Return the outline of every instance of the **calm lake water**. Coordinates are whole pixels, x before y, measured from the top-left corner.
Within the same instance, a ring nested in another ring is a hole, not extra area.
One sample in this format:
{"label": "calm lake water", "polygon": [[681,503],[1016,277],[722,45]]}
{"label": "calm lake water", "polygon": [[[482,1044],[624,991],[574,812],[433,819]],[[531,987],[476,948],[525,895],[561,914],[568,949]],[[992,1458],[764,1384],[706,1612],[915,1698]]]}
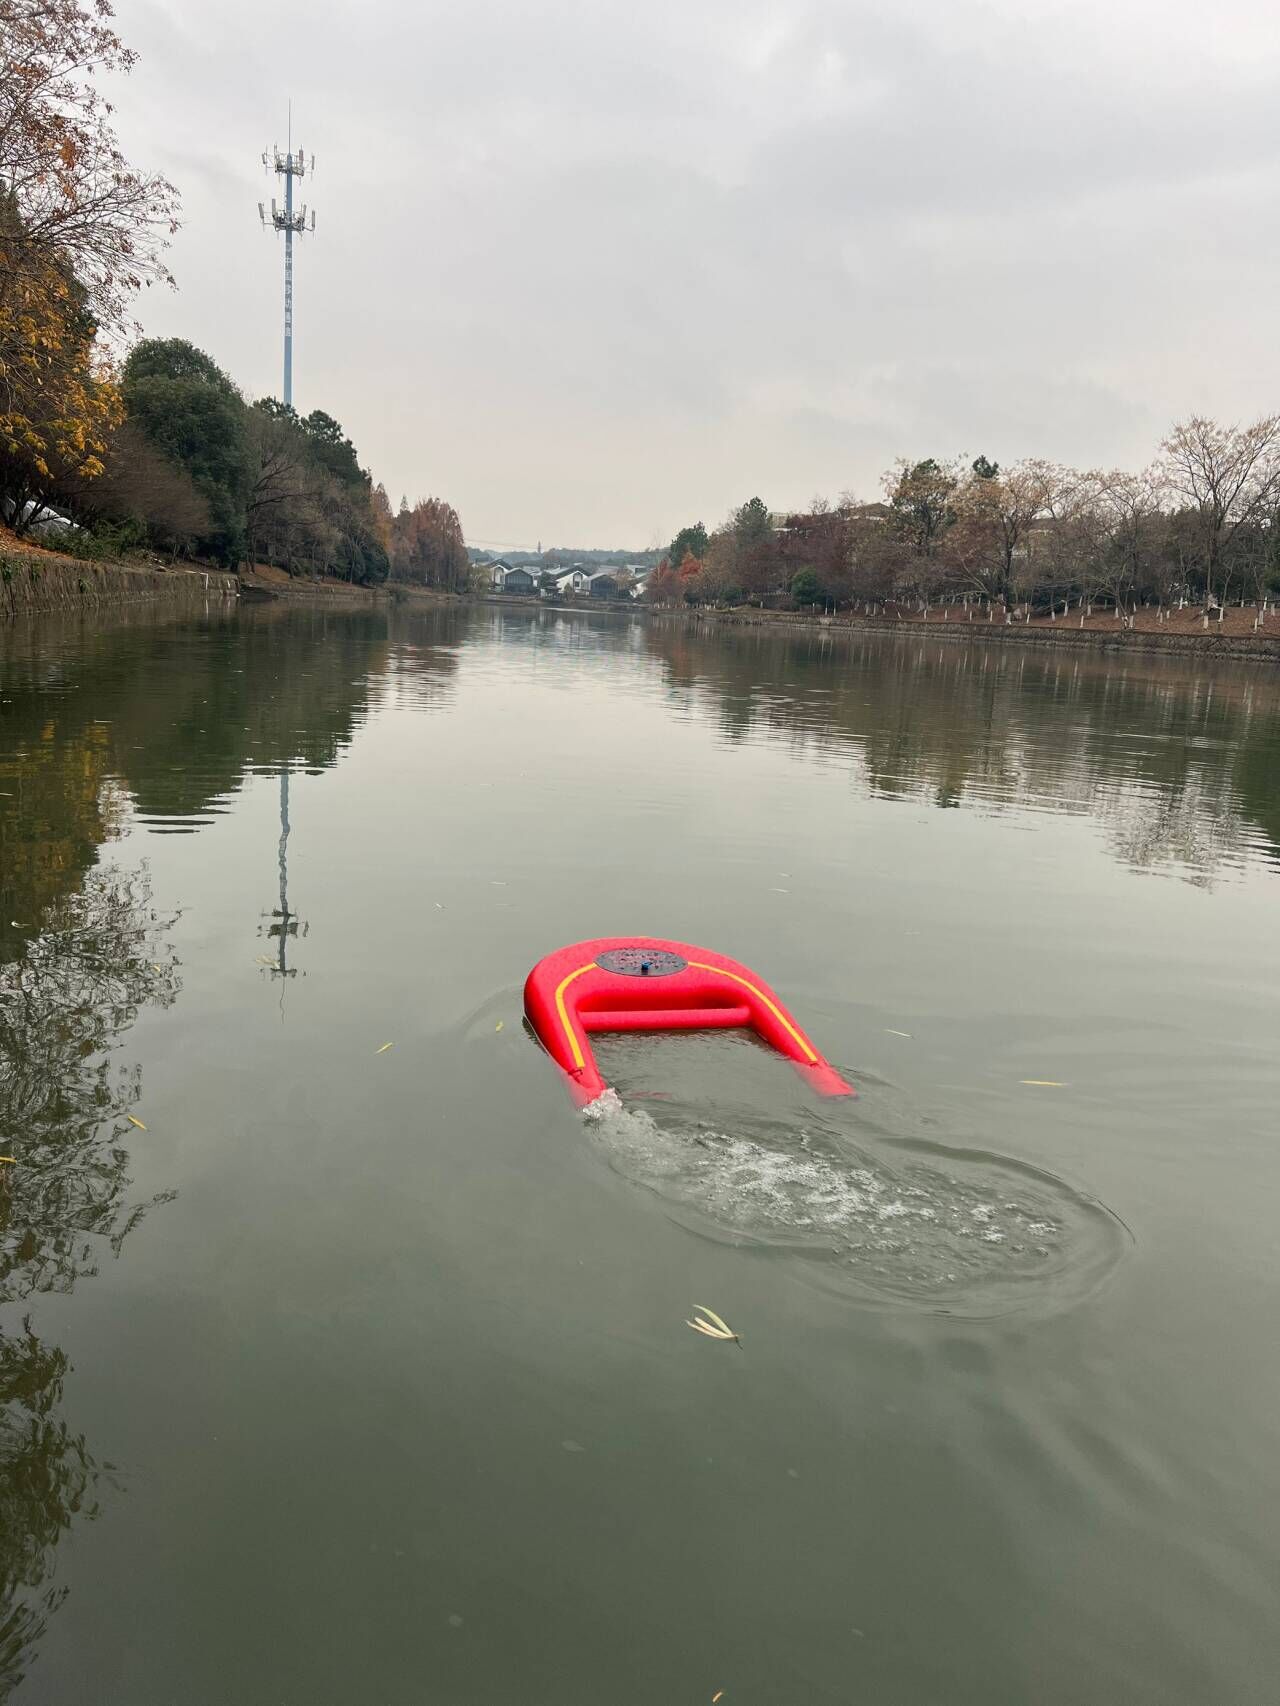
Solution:
{"label": "calm lake water", "polygon": [[[57,621],[0,629],[0,1153],[0,1369],[0,1692],[27,1706],[704,1706],[722,1689],[724,1706],[1264,1706],[1280,1687],[1280,1238],[1280,679],[1272,671],[919,640],[706,632],[617,618],[497,610],[339,614],[268,607],[180,623],[135,614],[98,633]],[[584,1118],[521,1024],[522,979],[544,953],[580,938],[636,931],[706,943],[767,977],[861,1098],[822,1104],[779,1059],[734,1034],[600,1041],[621,1106]],[[742,1333],[741,1350],[685,1326],[702,1303]]]}

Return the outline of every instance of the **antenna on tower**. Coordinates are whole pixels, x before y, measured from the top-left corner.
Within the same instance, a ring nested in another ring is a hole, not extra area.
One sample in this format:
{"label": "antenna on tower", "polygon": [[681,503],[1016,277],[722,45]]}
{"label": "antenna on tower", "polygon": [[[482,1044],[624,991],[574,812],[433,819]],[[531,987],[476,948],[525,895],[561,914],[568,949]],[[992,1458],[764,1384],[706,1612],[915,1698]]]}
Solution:
{"label": "antenna on tower", "polygon": [[[315,214],[302,203],[295,212],[293,188],[295,178],[303,179],[309,166],[301,147],[295,153],[292,147],[292,118],[290,101],[288,111],[286,151],[282,154],[277,145],[261,154],[264,168],[285,177],[285,205],[281,210],[273,197],[269,216],[260,201],[258,205],[261,224],[285,235],[284,335],[283,400],[286,406],[292,407],[293,256],[293,238],[315,230]],[[309,167],[314,173],[314,156]]]}

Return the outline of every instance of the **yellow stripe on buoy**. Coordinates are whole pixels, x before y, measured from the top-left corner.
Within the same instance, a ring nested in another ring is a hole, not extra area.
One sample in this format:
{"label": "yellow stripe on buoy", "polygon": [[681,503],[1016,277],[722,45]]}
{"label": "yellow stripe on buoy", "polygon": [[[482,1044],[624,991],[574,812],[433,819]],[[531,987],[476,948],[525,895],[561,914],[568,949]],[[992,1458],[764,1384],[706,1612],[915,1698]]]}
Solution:
{"label": "yellow stripe on buoy", "polygon": [[554,998],[556,1010],[569,1045],[576,1069],[582,1072],[585,1064],[581,1049],[575,1029],[570,1023],[564,1000],[564,993],[568,986],[580,976],[596,968],[596,962],[592,960],[569,974],[564,978],[556,989]]}
{"label": "yellow stripe on buoy", "polygon": [[819,1057],[808,1041],[779,1008],[764,992],[746,978],[724,968],[692,960],[688,963],[695,968],[730,979],[746,988],[759,999],[806,1055],[809,1064],[818,1064]]}

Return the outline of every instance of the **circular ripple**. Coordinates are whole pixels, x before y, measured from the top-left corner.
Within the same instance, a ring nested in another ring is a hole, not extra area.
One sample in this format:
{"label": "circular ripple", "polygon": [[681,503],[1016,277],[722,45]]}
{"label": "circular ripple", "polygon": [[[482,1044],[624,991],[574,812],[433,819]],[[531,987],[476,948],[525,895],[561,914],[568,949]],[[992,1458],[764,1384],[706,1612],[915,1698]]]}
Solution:
{"label": "circular ripple", "polygon": [[705,1235],[803,1255],[822,1265],[823,1278],[865,1301],[977,1317],[1062,1308],[1091,1290],[1115,1264],[1127,1244],[1126,1229],[1108,1210],[1053,1176],[1017,1162],[977,1150],[956,1150],[915,1140],[895,1140],[874,1151],[854,1148],[825,1133],[729,1132],[662,1126],[645,1111],[628,1110],[609,1093],[587,1112],[595,1144],[616,1171],[660,1196],[682,1223]]}

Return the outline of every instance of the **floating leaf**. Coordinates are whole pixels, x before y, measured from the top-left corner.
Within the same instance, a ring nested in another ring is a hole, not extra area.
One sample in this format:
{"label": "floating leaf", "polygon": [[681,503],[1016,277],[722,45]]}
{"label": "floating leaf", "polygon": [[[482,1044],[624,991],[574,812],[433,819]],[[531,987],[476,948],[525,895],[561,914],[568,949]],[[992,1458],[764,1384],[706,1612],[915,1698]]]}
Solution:
{"label": "floating leaf", "polygon": [[495,1033],[503,1030],[505,1021],[499,1020],[495,1027]]}
{"label": "floating leaf", "polygon": [[724,1691],[720,1689],[712,1698],[711,1706],[715,1706],[723,1697]]}
{"label": "floating leaf", "polygon": [[7,1164],[16,1164],[15,1158],[11,1156],[0,1156],[0,1163]]}
{"label": "floating leaf", "polygon": [[708,1319],[704,1319],[699,1315],[685,1323],[692,1328],[717,1340],[727,1342],[735,1342],[742,1348],[741,1338],[716,1312],[703,1305],[696,1305],[694,1310],[700,1310]]}
{"label": "floating leaf", "polygon": [[891,1028],[885,1028],[887,1034],[909,1039],[911,1038],[911,1034],[904,1031]]}
{"label": "floating leaf", "polygon": [[724,1320],[714,1311],[707,1306],[697,1305],[695,1309],[700,1310],[725,1336],[732,1337],[737,1336]]}
{"label": "floating leaf", "polygon": [[1019,1081],[1024,1085],[1036,1087],[1067,1087],[1063,1081],[1041,1080],[1029,1080]]}
{"label": "floating leaf", "polygon": [[138,1129],[145,1131],[148,1129],[144,1123],[136,1117],[130,1114],[126,1116],[128,1122]]}
{"label": "floating leaf", "polygon": [[380,1055],[391,1049],[394,1045],[394,1043],[389,1041],[380,1046],[375,1052],[376,1055]]}

